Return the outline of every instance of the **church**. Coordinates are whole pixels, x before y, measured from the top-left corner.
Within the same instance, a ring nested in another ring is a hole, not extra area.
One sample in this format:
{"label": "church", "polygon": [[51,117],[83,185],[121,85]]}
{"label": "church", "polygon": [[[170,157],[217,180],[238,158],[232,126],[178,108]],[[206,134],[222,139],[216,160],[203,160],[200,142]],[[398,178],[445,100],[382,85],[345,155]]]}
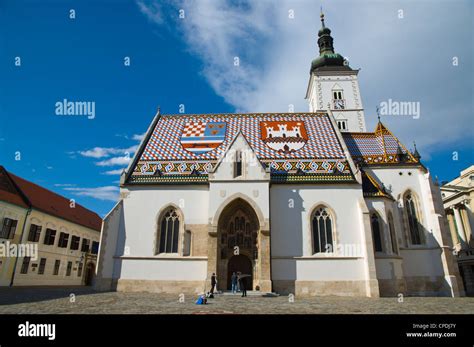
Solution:
{"label": "church", "polygon": [[128,168],[122,173],[120,183],[120,200],[104,219],[95,287],[99,290],[114,290],[127,292],[202,293],[210,289],[211,275],[217,275],[217,290],[228,291],[231,287],[231,276],[234,271],[249,275],[248,290],[303,296],[337,295],[367,297],[409,295],[430,296],[463,296],[463,289],[454,260],[439,188],[422,162],[418,150],[409,151],[380,119],[375,129],[367,130],[358,81],[358,70],[351,68],[340,54],[335,53],[331,32],[320,15],[322,26],[318,33],[319,56],[312,61],[306,97],[310,112],[298,113],[196,114],[163,115],[158,111]]}

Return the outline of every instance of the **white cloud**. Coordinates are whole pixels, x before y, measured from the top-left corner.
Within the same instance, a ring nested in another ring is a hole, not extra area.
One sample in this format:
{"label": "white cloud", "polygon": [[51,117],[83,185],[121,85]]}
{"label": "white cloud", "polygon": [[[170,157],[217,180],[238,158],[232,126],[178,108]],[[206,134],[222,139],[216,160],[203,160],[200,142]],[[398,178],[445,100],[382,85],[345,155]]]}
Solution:
{"label": "white cloud", "polygon": [[100,200],[117,201],[119,197],[119,187],[113,186],[103,186],[105,187],[87,188],[64,188],[64,190],[70,191],[73,195],[91,197]]}
{"label": "white cloud", "polygon": [[[95,165],[104,167],[105,166],[121,166],[128,165],[131,159],[132,155],[137,151],[138,145],[134,145],[127,148],[101,147],[97,147],[84,151],[79,151],[78,153],[85,157],[93,158],[98,159],[105,159],[94,163]],[[115,174],[116,169],[115,171],[108,171],[104,174],[112,175]],[[109,157],[113,155],[118,155],[120,156]]]}
{"label": "white cloud", "polygon": [[119,169],[111,170],[103,172],[102,174],[107,175],[121,175],[121,174],[125,168],[121,168]]}
{"label": "white cloud", "polygon": [[[400,117],[383,118],[386,125],[409,147],[414,139],[425,158],[439,149],[466,144],[466,134],[472,133],[473,87],[470,81],[473,71],[473,48],[472,31],[464,30],[471,22],[472,5],[467,1],[440,1],[435,4],[400,1],[385,2],[363,1],[352,3],[345,1],[331,1],[324,4],[327,26],[331,28],[336,51],[347,57],[352,68],[362,68],[359,76],[362,98],[365,108],[368,131],[373,130],[376,124],[375,107],[387,99],[421,102],[421,118],[417,120]],[[212,88],[239,112],[287,112],[291,103],[298,112],[308,111],[308,106],[304,98],[308,80],[311,60],[318,55],[317,32],[320,27],[318,3],[313,1],[273,1],[263,0],[233,4],[227,1],[204,0],[175,3],[174,12],[181,8],[185,10],[186,18],[175,22],[172,27],[179,30],[190,52],[203,61],[202,73]],[[138,1],[140,10],[153,22],[166,26],[165,19],[174,18],[158,1]],[[452,57],[457,55],[460,65],[453,68]],[[234,57],[240,57],[240,66],[234,66]],[[399,18],[399,8],[404,9],[404,18]],[[294,20],[289,17],[290,9],[294,14]],[[208,110],[215,113],[221,110]]]}
{"label": "white cloud", "polygon": [[142,140],[144,137],[146,133],[142,133],[144,134],[134,134],[132,137],[132,139],[138,141],[142,141]]}
{"label": "white cloud", "polygon": [[164,22],[162,11],[162,7],[159,2],[148,1],[142,0],[137,0],[137,4],[141,12],[143,12],[151,21],[159,24],[163,24]]}
{"label": "white cloud", "polygon": [[85,157],[100,158],[105,157],[110,155],[112,149],[110,148],[95,147],[95,148],[89,150],[83,151],[79,151],[79,155],[80,154]]}
{"label": "white cloud", "polygon": [[96,159],[107,157],[111,155],[127,154],[131,153],[135,151],[137,147],[136,145],[127,148],[99,147],[95,147],[91,149],[83,151],[79,151],[78,153],[85,157],[87,157],[98,158]]}
{"label": "white cloud", "polygon": [[124,156],[122,157],[113,157],[109,159],[101,161],[94,163],[98,166],[113,166],[122,165],[120,166],[126,165],[130,162],[131,158],[130,156]]}
{"label": "white cloud", "polygon": [[76,184],[54,184],[55,187],[71,187],[76,186]]}

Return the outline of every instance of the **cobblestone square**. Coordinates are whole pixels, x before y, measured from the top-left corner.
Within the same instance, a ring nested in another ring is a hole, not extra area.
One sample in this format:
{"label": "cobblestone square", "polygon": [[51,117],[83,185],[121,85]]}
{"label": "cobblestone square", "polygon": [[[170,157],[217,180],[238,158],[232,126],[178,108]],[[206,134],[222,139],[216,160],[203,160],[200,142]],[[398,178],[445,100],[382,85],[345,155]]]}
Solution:
{"label": "cobblestone square", "polygon": [[197,296],[188,294],[183,296],[181,302],[180,295],[144,293],[96,292],[88,288],[79,287],[71,288],[0,288],[0,314],[470,314],[474,313],[474,298],[422,297],[405,297],[401,303],[398,298],[361,298],[328,296],[324,297],[302,298],[295,297],[293,303],[288,296],[272,297],[250,296],[243,298],[238,295],[218,295],[213,299],[209,299],[208,305],[195,305]]}

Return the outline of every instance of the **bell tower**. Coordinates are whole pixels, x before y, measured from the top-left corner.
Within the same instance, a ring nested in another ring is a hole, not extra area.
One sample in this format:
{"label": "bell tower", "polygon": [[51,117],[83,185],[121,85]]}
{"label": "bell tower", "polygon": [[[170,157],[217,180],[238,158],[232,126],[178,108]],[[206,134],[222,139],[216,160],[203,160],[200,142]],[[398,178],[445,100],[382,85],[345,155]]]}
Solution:
{"label": "bell tower", "polygon": [[319,56],[312,61],[311,65],[309,82],[306,97],[309,103],[309,108],[310,112],[314,112],[327,111],[329,107],[334,116],[339,129],[343,132],[366,132],[364,111],[360,94],[358,79],[358,74],[359,70],[352,69],[345,58],[334,50],[333,41],[331,34],[331,30],[325,26],[324,15],[321,11],[321,28],[318,33]]}

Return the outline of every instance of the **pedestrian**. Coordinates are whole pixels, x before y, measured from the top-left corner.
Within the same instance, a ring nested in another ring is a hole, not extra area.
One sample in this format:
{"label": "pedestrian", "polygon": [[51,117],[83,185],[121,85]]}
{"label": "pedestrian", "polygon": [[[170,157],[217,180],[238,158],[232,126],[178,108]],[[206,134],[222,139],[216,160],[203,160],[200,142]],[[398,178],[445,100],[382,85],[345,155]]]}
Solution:
{"label": "pedestrian", "polygon": [[246,284],[246,276],[244,275],[240,275],[239,278],[240,288],[242,292],[242,297],[247,297]]}
{"label": "pedestrian", "polygon": [[232,293],[235,294],[237,290],[238,280],[237,280],[238,278],[236,273],[234,271],[231,277],[231,283]]}
{"label": "pedestrian", "polygon": [[237,292],[240,292],[241,290],[240,286],[240,282],[239,277],[240,279],[241,272],[237,272]]}
{"label": "pedestrian", "polygon": [[214,272],[211,277],[211,288],[210,293],[213,294],[217,283],[216,278],[216,276]]}

